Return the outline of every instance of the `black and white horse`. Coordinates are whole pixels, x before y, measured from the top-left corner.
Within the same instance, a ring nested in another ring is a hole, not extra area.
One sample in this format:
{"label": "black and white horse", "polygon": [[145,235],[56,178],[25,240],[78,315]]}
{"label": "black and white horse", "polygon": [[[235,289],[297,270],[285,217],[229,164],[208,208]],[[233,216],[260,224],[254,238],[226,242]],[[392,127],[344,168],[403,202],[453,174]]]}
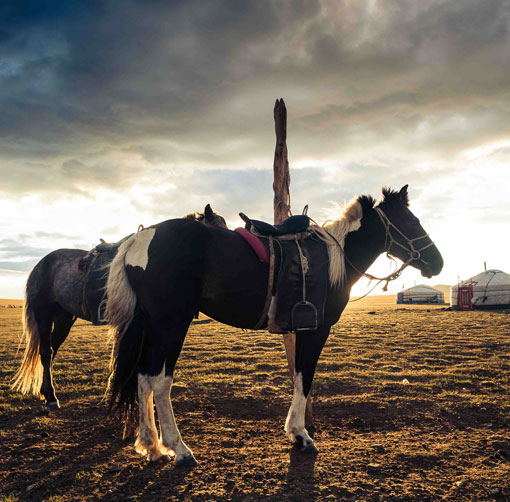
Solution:
{"label": "black and white horse", "polygon": [[[175,454],[175,465],[196,465],[196,459],[183,441],[175,421],[170,396],[174,371],[188,328],[195,314],[199,311],[223,323],[240,328],[254,328],[263,310],[268,286],[268,265],[260,261],[239,234],[225,229],[205,226],[183,220],[168,220],[136,234],[122,245],[111,265],[107,287],[108,297],[106,316],[113,331],[115,346],[112,356],[112,373],[110,379],[110,405],[117,409],[127,418],[138,403],[139,427],[135,448],[152,461],[168,453]],[[382,252],[387,252],[418,269],[427,277],[438,274],[444,265],[441,255],[408,207],[407,185],[398,192],[384,189],[381,203],[368,196],[359,196],[346,210],[342,218],[317,229],[329,242],[329,286],[324,315],[324,324],[315,331],[299,331],[296,336],[294,394],[285,425],[286,433],[302,452],[317,452],[316,446],[305,428],[305,405],[312,383],[317,362],[332,325],[337,322],[348,301],[352,286]],[[154,419],[153,397],[157,408],[161,431],[159,438]],[[335,238],[329,239],[324,228]]]}
{"label": "black and white horse", "polygon": [[[14,379],[13,388],[25,393],[32,392],[43,397],[48,408],[52,409],[59,408],[59,402],[56,396],[52,376],[52,364],[59,348],[65,340],[77,318],[92,321],[91,313],[84,303],[85,282],[88,275],[79,267],[89,252],[85,250],[73,249],[58,249],[43,257],[30,274],[27,281],[23,315],[25,350],[23,361]],[[223,217],[216,213],[208,203],[203,213],[196,212],[185,215],[184,219],[200,222],[204,224],[226,229],[226,223]],[[105,292],[100,290],[92,293],[101,300]]]}

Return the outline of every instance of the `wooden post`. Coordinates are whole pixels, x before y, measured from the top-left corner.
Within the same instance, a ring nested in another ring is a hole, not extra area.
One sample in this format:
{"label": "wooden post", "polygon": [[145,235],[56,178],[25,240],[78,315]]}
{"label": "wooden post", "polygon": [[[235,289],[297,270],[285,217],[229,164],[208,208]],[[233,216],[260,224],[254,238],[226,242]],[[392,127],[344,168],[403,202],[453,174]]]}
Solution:
{"label": "wooden post", "polygon": [[283,99],[276,100],[274,110],[274,117],[275,123],[276,141],[274,161],[274,180],[273,184],[274,196],[274,223],[277,224],[291,216],[290,203],[290,179],[287,147],[286,143],[287,129],[287,111]]}
{"label": "wooden post", "polygon": [[[274,196],[274,223],[277,224],[291,216],[290,201],[290,178],[288,156],[288,152],[286,143],[287,129],[287,111],[283,98],[275,101],[274,114],[276,141],[274,160],[274,180],[273,184]],[[291,381],[294,385],[296,337],[294,333],[283,334],[283,338]],[[310,391],[307,401],[305,417],[305,424],[309,432],[313,432],[312,396]]]}

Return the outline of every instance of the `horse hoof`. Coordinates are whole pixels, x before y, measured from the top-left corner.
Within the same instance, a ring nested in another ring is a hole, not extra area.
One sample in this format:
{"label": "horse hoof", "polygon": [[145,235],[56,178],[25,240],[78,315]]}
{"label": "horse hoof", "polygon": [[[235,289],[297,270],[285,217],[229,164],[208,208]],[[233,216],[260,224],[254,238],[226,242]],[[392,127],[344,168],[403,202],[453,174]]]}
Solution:
{"label": "horse hoof", "polygon": [[318,450],[314,443],[312,442],[307,445],[302,447],[299,451],[302,453],[311,454],[317,454],[318,452]]}
{"label": "horse hoof", "polygon": [[299,435],[295,437],[295,441],[294,445],[301,453],[314,454],[318,453],[318,450],[312,440],[309,443],[305,444],[303,437],[299,436]]}
{"label": "horse hoof", "polygon": [[194,467],[198,465],[198,463],[194,457],[192,453],[188,455],[183,457],[179,459],[176,458],[175,462],[175,466],[178,467]]}
{"label": "horse hoof", "polygon": [[60,407],[60,405],[58,401],[54,401],[52,402],[48,402],[46,405],[46,406],[48,410],[53,411],[58,410]]}
{"label": "horse hoof", "polygon": [[157,451],[152,451],[147,453],[147,460],[151,463],[159,462],[162,463],[168,462],[171,458],[167,455],[165,455],[156,450]]}

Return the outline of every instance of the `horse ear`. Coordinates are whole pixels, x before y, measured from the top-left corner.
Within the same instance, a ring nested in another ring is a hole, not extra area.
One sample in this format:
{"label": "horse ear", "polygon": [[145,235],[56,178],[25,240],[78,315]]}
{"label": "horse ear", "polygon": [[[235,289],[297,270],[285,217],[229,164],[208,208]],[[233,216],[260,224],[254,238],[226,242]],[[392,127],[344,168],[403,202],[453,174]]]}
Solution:
{"label": "horse ear", "polygon": [[402,202],[407,206],[409,202],[408,193],[407,188],[408,190],[408,184],[407,184],[403,186],[399,192],[399,196]]}
{"label": "horse ear", "polygon": [[210,219],[214,217],[214,213],[209,203],[205,206],[204,213],[205,219],[211,220]]}

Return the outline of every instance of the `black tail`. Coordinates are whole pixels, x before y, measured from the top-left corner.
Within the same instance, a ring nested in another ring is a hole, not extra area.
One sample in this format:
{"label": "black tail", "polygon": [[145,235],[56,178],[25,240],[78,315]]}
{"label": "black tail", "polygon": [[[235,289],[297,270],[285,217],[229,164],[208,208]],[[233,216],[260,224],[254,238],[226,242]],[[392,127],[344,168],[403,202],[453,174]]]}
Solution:
{"label": "black tail", "polygon": [[145,318],[142,310],[137,304],[133,319],[118,342],[113,348],[108,389],[109,397],[109,410],[110,414],[118,413],[125,424],[125,432],[136,422],[138,406],[138,375],[139,365],[144,351],[145,333]]}

